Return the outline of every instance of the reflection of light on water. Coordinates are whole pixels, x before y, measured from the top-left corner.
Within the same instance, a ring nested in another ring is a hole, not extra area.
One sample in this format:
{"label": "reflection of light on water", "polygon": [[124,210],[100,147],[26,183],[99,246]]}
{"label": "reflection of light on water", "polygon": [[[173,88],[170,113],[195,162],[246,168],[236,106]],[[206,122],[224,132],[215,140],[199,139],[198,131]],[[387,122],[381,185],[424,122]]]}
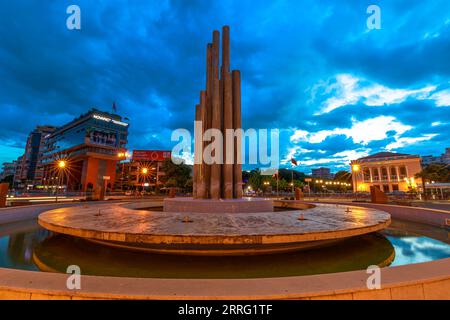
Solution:
{"label": "reflection of light on water", "polygon": [[416,263],[425,262],[445,258],[450,257],[450,246],[443,242],[426,237],[406,237],[398,238],[400,237],[387,236],[387,237],[394,247],[396,255],[394,260],[391,266],[395,266]]}
{"label": "reflection of light on water", "polygon": [[32,249],[28,247],[27,249],[26,247],[24,254],[24,258],[26,261],[30,261],[32,257],[32,252],[34,251],[30,250]]}
{"label": "reflection of light on water", "polygon": [[[217,267],[214,277],[235,275],[234,270],[245,270],[248,277],[295,275],[334,272],[337,267],[345,271],[350,270],[356,266],[366,269],[365,259],[386,258],[383,251],[388,249],[390,254],[394,246],[395,252],[395,259],[391,265],[395,266],[430,261],[450,257],[450,245],[446,243],[424,236],[419,232],[426,227],[406,224],[402,222],[396,227],[389,228],[381,233],[389,240],[390,244],[383,238],[373,237],[372,242],[364,242],[368,244],[372,243],[371,251],[362,256],[360,261],[358,254],[364,251],[365,247],[356,240],[352,243],[343,244],[339,246],[276,256],[278,259],[259,257],[230,260],[228,258],[218,262],[205,259],[201,261],[196,260],[182,262],[184,274],[188,277],[197,277],[204,276],[203,271],[208,262]],[[8,233],[6,228],[4,234],[9,235],[4,237],[0,236],[0,267],[15,268],[30,270],[39,270],[32,256],[36,253],[35,249],[42,245],[47,256],[40,256],[50,261],[59,261],[60,257],[80,260],[91,264],[92,272],[99,273],[108,272],[115,276],[179,277],[180,272],[179,267],[181,258],[169,256],[155,256],[151,258],[137,253],[116,251],[87,243],[74,241],[63,237],[48,237],[51,233],[38,227],[33,227],[18,225]],[[366,216],[365,210],[355,210],[343,216],[353,219],[364,220]],[[447,233],[442,234],[442,230],[432,228],[427,226],[426,230],[432,235],[437,235],[436,239],[446,239]],[[148,227],[147,222],[143,222],[139,228]],[[62,255],[48,255],[55,252]],[[242,271],[235,274],[242,277]],[[383,245],[381,238],[389,246]],[[331,261],[335,261],[336,265],[332,265]],[[120,217],[119,211],[115,216]]]}
{"label": "reflection of light on water", "polygon": [[11,262],[6,253],[6,250],[8,245],[9,237],[0,237],[0,265],[3,266],[8,266]]}

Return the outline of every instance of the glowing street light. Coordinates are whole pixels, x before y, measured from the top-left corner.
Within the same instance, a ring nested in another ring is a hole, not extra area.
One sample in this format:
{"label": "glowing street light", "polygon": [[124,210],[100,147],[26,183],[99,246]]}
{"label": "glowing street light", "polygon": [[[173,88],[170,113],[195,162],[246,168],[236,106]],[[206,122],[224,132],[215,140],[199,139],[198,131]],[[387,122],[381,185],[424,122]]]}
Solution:
{"label": "glowing street light", "polygon": [[127,152],[120,152],[116,155],[120,158],[121,158],[125,159],[130,157],[130,154]]}
{"label": "glowing street light", "polygon": [[356,201],[358,200],[357,198],[358,194],[358,190],[357,179],[358,179],[357,175],[360,170],[360,165],[358,164],[353,164],[351,168],[352,168],[352,172],[355,173],[355,185],[356,193],[355,191],[356,197]]}
{"label": "glowing street light", "polygon": [[58,194],[60,186],[61,181],[62,179],[63,173],[66,169],[67,165],[67,161],[65,160],[58,160],[56,164],[56,166],[58,169],[59,170],[57,187],[55,197],[55,202],[58,202]]}

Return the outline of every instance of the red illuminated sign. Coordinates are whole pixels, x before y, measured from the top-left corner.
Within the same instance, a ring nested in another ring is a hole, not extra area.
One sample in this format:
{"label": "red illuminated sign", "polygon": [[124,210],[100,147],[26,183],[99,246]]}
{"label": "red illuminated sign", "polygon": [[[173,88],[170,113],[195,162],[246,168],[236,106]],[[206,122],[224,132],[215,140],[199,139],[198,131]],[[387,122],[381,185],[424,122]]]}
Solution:
{"label": "red illuminated sign", "polygon": [[132,157],[133,161],[163,161],[166,159],[171,158],[171,151],[150,150],[134,150],[133,153]]}

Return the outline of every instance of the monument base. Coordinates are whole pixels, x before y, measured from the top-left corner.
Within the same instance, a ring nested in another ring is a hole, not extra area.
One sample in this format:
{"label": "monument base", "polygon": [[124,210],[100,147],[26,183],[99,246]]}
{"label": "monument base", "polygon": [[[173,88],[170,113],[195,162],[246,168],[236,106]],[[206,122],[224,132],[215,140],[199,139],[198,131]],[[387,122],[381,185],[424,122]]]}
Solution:
{"label": "monument base", "polygon": [[252,198],[232,199],[221,199],[217,200],[207,199],[179,198],[169,198],[164,200],[164,212],[183,213],[248,213],[269,212],[273,212],[273,203],[271,199]]}

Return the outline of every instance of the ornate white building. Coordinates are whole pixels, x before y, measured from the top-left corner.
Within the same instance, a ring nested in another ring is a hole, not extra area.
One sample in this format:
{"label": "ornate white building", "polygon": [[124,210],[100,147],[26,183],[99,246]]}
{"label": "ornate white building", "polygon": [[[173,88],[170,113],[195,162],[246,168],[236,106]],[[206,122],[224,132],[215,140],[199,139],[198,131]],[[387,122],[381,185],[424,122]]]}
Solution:
{"label": "ornate white building", "polygon": [[354,191],[363,192],[370,192],[370,186],[377,186],[381,191],[388,192],[402,191],[406,192],[410,190],[422,187],[422,180],[414,176],[422,170],[420,156],[415,155],[387,152],[382,152],[355,160],[350,163],[352,171],[353,187]]}

